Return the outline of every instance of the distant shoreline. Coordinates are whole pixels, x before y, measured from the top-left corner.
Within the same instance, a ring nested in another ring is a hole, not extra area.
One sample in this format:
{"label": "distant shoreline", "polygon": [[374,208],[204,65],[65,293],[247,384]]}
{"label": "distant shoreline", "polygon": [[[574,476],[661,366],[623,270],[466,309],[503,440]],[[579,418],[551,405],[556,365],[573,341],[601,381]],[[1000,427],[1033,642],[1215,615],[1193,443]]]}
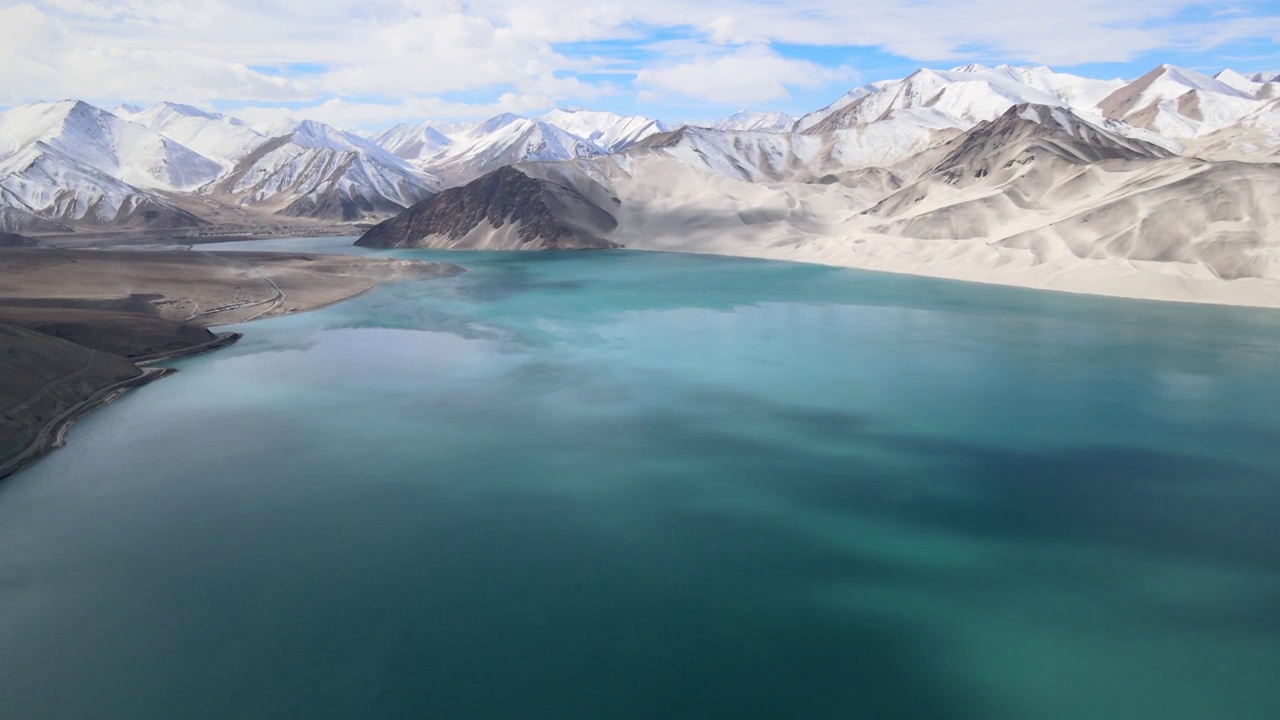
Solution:
{"label": "distant shoreline", "polygon": [[244,336],[240,333],[228,332],[218,334],[212,342],[131,360],[143,371],[140,375],[100,389],[50,420],[41,428],[28,446],[0,465],[0,480],[12,475],[34,463],[52,451],[66,444],[67,435],[75,422],[101,407],[111,403],[127,392],[178,372],[176,368],[163,368],[149,367],[155,363],[188,358],[216,351],[234,344]]}
{"label": "distant shoreline", "polygon": [[[208,252],[167,253],[51,248],[7,251],[0,259],[21,283],[14,284],[6,298],[11,319],[0,321],[8,328],[25,328],[17,337],[18,358],[24,357],[24,336],[59,360],[74,352],[104,353],[126,371],[129,362],[140,374],[104,386],[76,399],[78,389],[54,405],[51,420],[17,414],[5,420],[24,438],[29,432],[32,439],[17,452],[0,460],[0,479],[14,474],[64,444],[73,422],[131,390],[178,371],[155,364],[193,357],[228,347],[242,338],[242,333],[228,331],[211,333],[207,329],[319,309],[360,296],[385,283],[417,278],[427,279],[464,272],[463,268],[447,263],[266,252],[222,255]],[[48,379],[48,365],[15,362],[10,358],[8,396],[21,406],[51,387],[68,387],[63,379]],[[202,327],[200,343],[188,333],[169,333],[188,341],[158,352],[124,352],[131,340],[160,348],[153,334],[157,320],[173,328]],[[135,298],[137,282],[145,282],[147,310],[119,306],[122,301],[101,299],[121,292]],[[130,324],[140,328],[137,335],[117,335]],[[153,315],[152,307],[160,307],[169,320]],[[108,315],[101,322],[95,312]]]}
{"label": "distant shoreline", "polygon": [[120,247],[171,243],[175,245],[200,245],[221,243],[294,238],[358,236],[367,230],[371,225],[299,227],[264,230],[242,229],[227,227],[181,230],[109,230],[66,233],[27,234],[32,238],[51,247],[61,248]]}

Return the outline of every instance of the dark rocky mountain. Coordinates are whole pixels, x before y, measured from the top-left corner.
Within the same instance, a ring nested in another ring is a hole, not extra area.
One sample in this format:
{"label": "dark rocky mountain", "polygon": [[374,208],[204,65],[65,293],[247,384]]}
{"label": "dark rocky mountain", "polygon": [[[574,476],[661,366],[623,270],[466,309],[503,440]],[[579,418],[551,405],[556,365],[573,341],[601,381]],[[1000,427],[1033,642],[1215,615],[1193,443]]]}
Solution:
{"label": "dark rocky mountain", "polygon": [[504,167],[461,187],[446,190],[410,208],[399,215],[370,229],[355,243],[362,247],[515,250],[598,249],[620,247],[604,238],[618,225],[615,216],[576,189],[547,179],[535,178],[513,167]]}

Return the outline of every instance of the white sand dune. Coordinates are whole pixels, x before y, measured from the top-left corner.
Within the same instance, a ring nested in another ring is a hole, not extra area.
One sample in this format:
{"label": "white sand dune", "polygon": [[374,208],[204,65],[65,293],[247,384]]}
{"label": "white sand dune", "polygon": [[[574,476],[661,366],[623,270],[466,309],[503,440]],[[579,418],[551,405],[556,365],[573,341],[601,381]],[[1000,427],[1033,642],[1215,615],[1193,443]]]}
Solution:
{"label": "white sand dune", "polygon": [[627,248],[760,257],[1109,296],[1280,308],[1280,173],[1280,164],[1207,161],[1173,155],[1160,146],[1109,132],[1059,108],[1023,106],[895,167],[856,170],[819,182],[748,182],[680,157],[682,153],[658,144],[621,155],[567,163],[522,166],[526,173],[618,199],[611,209],[619,224],[606,238]]}

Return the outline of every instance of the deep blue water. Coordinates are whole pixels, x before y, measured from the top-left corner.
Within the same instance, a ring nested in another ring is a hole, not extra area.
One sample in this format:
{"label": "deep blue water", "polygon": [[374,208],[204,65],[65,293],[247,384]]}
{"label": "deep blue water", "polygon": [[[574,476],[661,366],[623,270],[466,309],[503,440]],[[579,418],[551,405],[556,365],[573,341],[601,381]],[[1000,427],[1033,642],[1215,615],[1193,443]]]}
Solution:
{"label": "deep blue water", "polygon": [[[180,363],[181,373],[132,393],[74,428],[69,446],[0,485],[0,719],[16,718],[649,718],[1204,719],[1280,718],[1280,313],[1090,298],[775,262],[644,253],[406,254],[459,262],[472,270],[459,278],[394,285],[322,311],[248,324],[237,347]],[[252,247],[344,250],[349,240],[276,241]]]}

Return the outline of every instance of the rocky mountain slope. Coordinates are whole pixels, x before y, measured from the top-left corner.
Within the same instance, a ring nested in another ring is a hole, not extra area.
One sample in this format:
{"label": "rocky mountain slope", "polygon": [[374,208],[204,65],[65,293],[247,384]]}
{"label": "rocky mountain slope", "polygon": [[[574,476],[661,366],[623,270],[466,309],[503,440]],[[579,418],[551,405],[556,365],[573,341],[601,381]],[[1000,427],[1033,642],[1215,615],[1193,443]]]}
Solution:
{"label": "rocky mountain slope", "polygon": [[430,195],[435,180],[416,171],[403,161],[370,141],[320,123],[305,121],[289,134],[270,140],[254,150],[208,190],[209,194],[225,202],[242,206],[260,205],[280,215],[343,221],[394,214]]}
{"label": "rocky mountain slope", "polygon": [[503,167],[464,186],[446,190],[367,231],[355,244],[364,247],[399,248],[407,247],[500,250],[539,250],[609,248],[617,246],[603,238],[618,225],[611,213],[579,190],[544,178],[536,178],[513,167]]}
{"label": "rocky mountain slope", "polygon": [[164,193],[191,191],[216,178],[221,169],[217,163],[158,133],[81,101],[31,104],[0,114],[0,230],[41,232],[56,231],[72,224],[93,227],[114,226],[183,227],[201,224],[202,220],[176,206]]}
{"label": "rocky mountain slope", "polygon": [[230,169],[241,159],[265,142],[269,138],[236,118],[201,110],[192,106],[174,103],[164,102],[145,109],[132,111],[125,109],[116,111],[121,117],[144,126],[218,163],[225,169]]}

